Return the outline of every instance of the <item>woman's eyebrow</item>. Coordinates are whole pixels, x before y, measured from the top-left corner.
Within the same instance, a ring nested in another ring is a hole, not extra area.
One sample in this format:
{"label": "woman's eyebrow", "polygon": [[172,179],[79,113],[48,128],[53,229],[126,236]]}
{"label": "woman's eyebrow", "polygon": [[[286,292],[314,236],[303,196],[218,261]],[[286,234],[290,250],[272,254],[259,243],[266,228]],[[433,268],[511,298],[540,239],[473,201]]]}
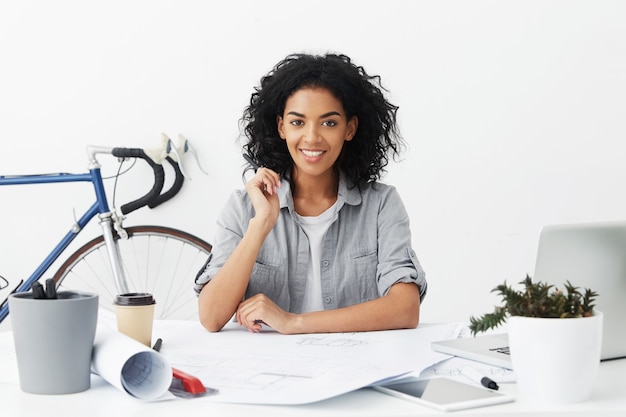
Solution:
{"label": "woman's eyebrow", "polygon": [[[320,118],[324,118],[332,116],[341,116],[341,114],[339,112],[335,111],[331,111],[321,115]],[[296,116],[296,117],[300,117],[304,118],[306,116],[305,115],[295,111],[290,111],[286,114]]]}

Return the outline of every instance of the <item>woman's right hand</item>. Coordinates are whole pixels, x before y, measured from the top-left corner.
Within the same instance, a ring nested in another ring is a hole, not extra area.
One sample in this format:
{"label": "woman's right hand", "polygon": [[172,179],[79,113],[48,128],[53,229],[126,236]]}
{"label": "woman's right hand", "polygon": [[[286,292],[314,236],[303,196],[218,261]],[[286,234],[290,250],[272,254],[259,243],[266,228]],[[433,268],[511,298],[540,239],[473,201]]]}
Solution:
{"label": "woman's right hand", "polygon": [[277,188],[281,186],[280,176],[272,170],[267,168],[259,168],[254,176],[246,184],[246,190],[250,198],[255,210],[255,219],[260,221],[271,229],[274,225],[278,217],[280,205],[277,193]]}

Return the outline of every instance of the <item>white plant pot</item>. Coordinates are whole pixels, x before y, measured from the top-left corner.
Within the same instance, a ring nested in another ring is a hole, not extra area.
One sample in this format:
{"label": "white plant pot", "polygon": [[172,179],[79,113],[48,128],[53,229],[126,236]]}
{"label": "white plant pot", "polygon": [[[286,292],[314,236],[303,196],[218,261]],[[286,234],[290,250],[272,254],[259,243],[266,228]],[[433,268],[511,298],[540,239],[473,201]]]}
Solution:
{"label": "white plant pot", "polygon": [[533,403],[558,404],[580,402],[589,398],[593,389],[600,362],[602,340],[603,314],[597,311],[592,317],[559,319],[555,318],[534,318],[514,316],[508,318],[509,345],[513,369],[516,375],[520,399]]}

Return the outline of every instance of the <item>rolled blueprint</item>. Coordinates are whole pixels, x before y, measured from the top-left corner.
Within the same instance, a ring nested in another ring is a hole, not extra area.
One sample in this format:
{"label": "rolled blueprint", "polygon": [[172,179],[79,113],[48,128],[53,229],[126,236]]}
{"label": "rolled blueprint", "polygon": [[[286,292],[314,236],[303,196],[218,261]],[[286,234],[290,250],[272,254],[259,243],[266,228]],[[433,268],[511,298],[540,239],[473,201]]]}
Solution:
{"label": "rolled blueprint", "polygon": [[112,329],[105,325],[98,325],[94,345],[92,359],[92,371],[117,388],[137,398],[144,400],[156,400],[169,394],[168,390],[172,381],[172,369],[165,357],[157,352],[129,337]]}

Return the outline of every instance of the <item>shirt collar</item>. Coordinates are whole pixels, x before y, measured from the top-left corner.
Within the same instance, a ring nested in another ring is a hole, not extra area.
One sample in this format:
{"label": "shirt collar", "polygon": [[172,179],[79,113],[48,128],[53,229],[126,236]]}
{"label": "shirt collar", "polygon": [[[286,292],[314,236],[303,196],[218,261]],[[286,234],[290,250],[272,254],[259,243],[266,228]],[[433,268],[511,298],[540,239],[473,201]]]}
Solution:
{"label": "shirt collar", "polygon": [[[355,206],[361,204],[362,200],[362,196],[359,187],[355,187],[349,188],[344,174],[340,173],[338,192],[337,210],[341,209],[344,203]],[[294,212],[293,198],[291,192],[289,178],[281,178],[281,187],[278,188],[278,193],[280,205],[280,208],[289,208],[290,212]]]}

